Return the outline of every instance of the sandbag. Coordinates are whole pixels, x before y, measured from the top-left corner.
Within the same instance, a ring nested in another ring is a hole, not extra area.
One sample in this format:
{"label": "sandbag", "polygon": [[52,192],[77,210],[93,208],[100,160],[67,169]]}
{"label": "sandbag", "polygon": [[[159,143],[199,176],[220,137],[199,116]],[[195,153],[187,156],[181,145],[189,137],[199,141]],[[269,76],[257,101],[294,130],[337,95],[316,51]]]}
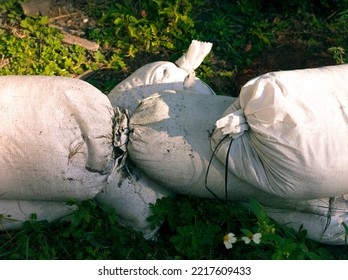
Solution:
{"label": "sandbag", "polygon": [[348,87],[346,82],[348,75],[348,65],[341,65],[310,69],[274,72],[266,74],[251,80],[242,88],[239,98],[233,102],[217,120],[216,128],[211,139],[213,151],[224,137],[229,136],[218,149],[217,156],[224,165],[228,156],[228,168],[234,176],[265,192],[275,196],[290,199],[303,200],[333,197],[348,193]]}
{"label": "sandbag", "polygon": [[31,76],[2,76],[0,80],[0,151],[0,189],[1,199],[12,200],[66,201],[70,198],[81,200],[92,198],[104,187],[107,181],[109,171],[113,165],[113,127],[114,111],[107,97],[94,87],[87,83],[79,80],[59,77]]}
{"label": "sandbag", "polygon": [[[164,91],[154,94],[143,100],[129,120],[128,127],[124,127],[126,139],[122,140],[126,147],[127,155],[133,164],[148,177],[162,186],[176,193],[200,197],[225,199],[227,194],[227,199],[246,203],[250,198],[254,198],[264,205],[277,208],[288,208],[296,204],[301,205],[302,209],[309,209],[305,200],[292,200],[281,198],[265,192],[247,183],[233,175],[216,157],[211,148],[210,144],[212,132],[215,126],[215,117],[224,112],[229,103],[237,99],[227,96],[205,95],[190,91],[185,89],[184,91]],[[227,189],[224,188],[227,182]]]}
{"label": "sandbag", "polygon": [[171,195],[170,191],[162,189],[133,166],[126,168],[122,161],[124,144],[123,133],[127,120],[121,117],[119,111],[113,108],[107,97],[91,85],[80,80],[59,77],[31,76],[0,76],[0,116],[3,121],[0,126],[0,230],[19,229],[34,213],[38,221],[46,220],[50,222],[69,215],[78,208],[65,204],[69,199],[82,200],[95,198],[96,201],[114,209],[120,223],[143,233],[146,238],[154,237],[155,230],[151,229],[147,219],[150,214],[150,204],[154,204],[158,198]]}
{"label": "sandbag", "polygon": [[307,238],[321,243],[333,245],[343,245],[347,244],[347,234],[343,223],[348,226],[348,199],[347,194],[335,197],[311,200],[302,202],[295,202],[291,207],[283,208],[264,207],[269,217],[276,221],[279,224],[292,228],[297,231],[304,228],[307,232]]}
{"label": "sandbag", "polygon": [[[70,218],[70,214],[77,210],[77,205],[69,205],[63,202],[45,201],[21,200],[0,200],[0,231],[5,230],[17,230],[22,228],[25,221],[33,219],[37,221],[44,221],[51,222],[55,221],[59,219]],[[34,214],[35,218],[31,216]]]}
{"label": "sandbag", "polygon": [[[209,172],[207,178],[207,185],[215,194],[223,199],[225,198],[224,180],[225,176],[225,167],[214,157],[210,165],[209,163],[212,153],[210,146],[210,135],[214,126],[214,119],[236,98],[225,96],[204,95],[188,90],[182,91],[164,91],[144,99],[130,118],[129,123],[129,137],[127,147],[129,157],[136,166],[150,178],[166,188],[176,193],[204,197],[214,197],[210,191],[205,187],[206,173],[209,166]],[[229,173],[228,186],[228,194],[230,199],[248,199],[256,190]],[[263,196],[262,192],[258,192],[258,196]],[[264,199],[269,199],[269,195]]]}
{"label": "sandbag", "polygon": [[177,90],[190,89],[205,94],[215,94],[211,88],[201,80],[195,76],[194,70],[199,66],[210,51],[212,47],[211,43],[193,40],[186,54],[185,54],[174,63],[165,61],[160,61],[147,64],[138,69],[128,77],[112,89],[108,95],[109,98],[112,105],[121,109],[121,110],[127,108],[131,116],[140,101],[154,93],[164,90]]}
{"label": "sandbag", "polygon": [[156,234],[158,230],[158,227],[152,228],[148,220],[152,213],[151,210],[151,204],[155,204],[157,200],[164,197],[173,196],[174,194],[168,190],[158,185],[142,173],[138,171],[136,167],[132,167],[132,173],[129,172],[124,168],[119,169],[114,175],[111,180],[101,192],[96,195],[95,199],[97,203],[106,205],[113,208],[117,216],[117,222],[122,225],[138,232],[141,232],[146,239],[152,239]]}

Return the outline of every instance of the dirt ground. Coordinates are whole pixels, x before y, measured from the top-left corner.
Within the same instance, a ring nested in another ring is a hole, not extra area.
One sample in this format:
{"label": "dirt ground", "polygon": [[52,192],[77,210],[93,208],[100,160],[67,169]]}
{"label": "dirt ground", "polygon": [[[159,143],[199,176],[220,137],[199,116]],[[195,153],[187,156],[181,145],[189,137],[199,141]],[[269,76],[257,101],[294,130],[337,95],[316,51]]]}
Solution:
{"label": "dirt ground", "polygon": [[336,64],[333,58],[321,48],[315,49],[309,49],[305,44],[289,42],[285,44],[281,44],[270,47],[258,57],[254,59],[251,65],[236,74],[237,85],[241,86],[251,78],[271,71],[284,70],[289,70],[324,66]]}
{"label": "dirt ground", "polygon": [[[310,48],[303,42],[286,38],[274,43],[256,58],[252,62],[249,66],[236,73],[233,79],[219,79],[218,77],[214,80],[210,81],[210,85],[217,91],[232,95],[237,96],[240,88],[249,80],[254,77],[271,71],[296,69],[329,65],[333,65],[336,63],[326,50],[325,46],[318,46],[315,48]],[[54,25],[70,34],[83,38],[87,28],[94,28],[96,25],[95,21],[83,12],[86,4],[84,0],[32,0],[21,5],[28,16],[41,14],[50,18],[50,22]],[[104,80],[113,79],[118,82],[125,78],[124,73],[119,73],[108,70],[102,70],[93,74],[93,79],[102,83]],[[152,57],[147,55],[143,57],[139,56],[134,64],[132,71],[143,65],[163,58],[156,56]],[[104,0],[96,0],[101,6]],[[229,67],[228,63],[225,62],[224,68]],[[89,80],[87,75],[84,79]],[[233,65],[230,65],[232,70]],[[217,61],[217,68],[219,62]]]}

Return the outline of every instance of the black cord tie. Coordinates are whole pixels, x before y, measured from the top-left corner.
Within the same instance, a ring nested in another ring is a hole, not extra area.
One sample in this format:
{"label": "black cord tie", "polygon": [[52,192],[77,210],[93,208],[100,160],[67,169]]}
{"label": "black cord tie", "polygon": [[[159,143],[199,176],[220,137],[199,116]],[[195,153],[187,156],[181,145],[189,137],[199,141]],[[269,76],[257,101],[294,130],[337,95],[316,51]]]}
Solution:
{"label": "black cord tie", "polygon": [[227,152],[226,156],[225,165],[224,187],[225,193],[225,199],[220,198],[220,197],[213,192],[208,186],[207,182],[208,178],[208,175],[212,161],[219,147],[220,147],[224,140],[226,140],[229,136],[230,135],[226,135],[225,137],[221,139],[215,148],[209,161],[209,162],[205,176],[205,188],[218,200],[223,203],[226,203],[228,200],[228,175],[229,169],[228,171],[229,159],[229,154],[233,140],[233,138],[231,138]]}

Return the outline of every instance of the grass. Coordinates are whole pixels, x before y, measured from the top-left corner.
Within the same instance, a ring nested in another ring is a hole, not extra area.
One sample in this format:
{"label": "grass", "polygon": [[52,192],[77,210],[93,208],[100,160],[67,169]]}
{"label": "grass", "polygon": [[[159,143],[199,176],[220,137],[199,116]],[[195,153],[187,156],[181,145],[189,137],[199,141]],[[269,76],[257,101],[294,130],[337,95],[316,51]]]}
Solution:
{"label": "grass", "polygon": [[[171,1],[157,0],[139,1],[135,0],[101,1],[84,0],[84,13],[94,20],[96,25],[85,30],[85,38],[100,43],[100,50],[92,52],[76,45],[68,45],[62,42],[62,33],[50,26],[48,17],[25,17],[17,0],[0,2],[0,75],[54,75],[76,77],[88,71],[95,71],[87,80],[107,94],[115,85],[139,67],[149,62],[160,60],[175,61],[187,48],[192,39],[214,42],[213,50],[196,73],[220,94],[236,95],[246,76],[250,77],[266,71],[297,68],[303,64],[294,64],[298,60],[313,65],[317,63],[347,63],[348,59],[345,51],[348,47],[348,1],[288,1],[284,2],[247,0],[233,1],[176,0]],[[348,253],[345,246],[328,246],[306,239],[305,229],[298,232],[276,225],[265,213],[256,201],[252,201],[252,208],[249,212],[236,203],[221,204],[219,201],[179,196],[175,198],[164,198],[154,205],[151,220],[154,225],[164,220],[156,241],[146,240],[139,234],[119,225],[115,213],[103,205],[98,205],[92,200],[78,203],[79,209],[72,215],[71,220],[54,223],[38,222],[34,218],[27,222],[22,230],[0,233],[0,259],[348,259]],[[245,244],[239,237],[262,232],[261,244]],[[239,239],[228,251],[223,244],[223,236],[232,231]],[[283,50],[295,50],[291,55]]]}

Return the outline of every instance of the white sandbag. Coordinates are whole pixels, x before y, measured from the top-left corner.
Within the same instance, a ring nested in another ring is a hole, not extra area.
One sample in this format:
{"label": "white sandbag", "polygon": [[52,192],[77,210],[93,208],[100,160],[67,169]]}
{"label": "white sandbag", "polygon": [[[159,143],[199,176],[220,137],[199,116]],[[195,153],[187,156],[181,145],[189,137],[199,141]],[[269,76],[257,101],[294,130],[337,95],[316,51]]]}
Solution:
{"label": "white sandbag", "polygon": [[[216,126],[212,139],[212,150],[227,134],[228,138],[218,150],[217,156],[224,165],[228,153],[228,167],[232,174],[242,180],[269,194],[287,199],[305,200],[318,198],[339,196],[348,192],[348,88],[347,84],[348,72],[348,65],[341,65],[311,69],[274,72],[263,75],[248,82],[242,89],[239,98],[217,119]],[[231,142],[229,155],[228,149]]]}
{"label": "white sandbag", "polygon": [[348,226],[348,200],[346,195],[334,197],[333,198],[319,199],[303,202],[293,207],[278,209],[275,208],[265,207],[267,214],[279,224],[295,229],[297,231],[301,228],[307,230],[307,238],[326,244],[335,245],[343,245],[348,243],[347,234],[343,224],[344,223]]}
{"label": "white sandbag", "polygon": [[0,200],[0,231],[5,230],[17,230],[23,227],[23,223],[28,220],[32,219],[32,213],[36,216],[35,220],[40,221],[46,221],[50,222],[67,217],[77,209],[77,205],[68,205],[62,202],[42,201],[35,201],[13,200]]}
{"label": "white sandbag", "polygon": [[122,225],[130,228],[143,234],[144,238],[149,239],[153,238],[159,228],[152,229],[148,219],[152,213],[151,210],[150,205],[156,203],[157,199],[173,195],[170,191],[160,187],[159,185],[148,178],[143,174],[139,172],[133,166],[133,174],[128,173],[126,170],[119,169],[114,175],[112,179],[107,185],[95,198],[97,203],[102,203],[114,209],[117,216],[117,222]]}
{"label": "white sandbag", "polygon": [[133,174],[129,173],[130,167],[122,161],[123,153],[126,153],[124,139],[126,118],[122,118],[119,111],[112,107],[107,97],[91,85],[79,80],[58,77],[0,76],[0,116],[3,121],[0,125],[0,230],[18,229],[35,213],[38,221],[46,220],[50,222],[61,218],[71,213],[77,207],[69,207],[64,203],[70,198],[82,200],[95,198],[98,203],[103,203],[114,209],[121,223],[143,233],[146,238],[153,237],[156,230],[151,229],[147,219],[151,213],[149,204],[154,204],[159,197],[171,195],[169,191],[162,189],[140,172],[135,172],[136,168],[132,166]]}
{"label": "white sandbag", "polygon": [[[212,152],[210,146],[210,134],[214,126],[214,121],[219,114],[225,110],[228,104],[236,98],[224,96],[205,95],[186,90],[182,91],[165,91],[158,94],[154,94],[143,100],[131,117],[129,123],[129,138],[127,146],[130,160],[150,178],[172,191],[177,193],[202,197],[214,197],[205,186],[205,178]],[[264,196],[260,190],[256,195],[254,188],[229,173],[228,184],[228,194],[230,199],[239,200],[246,200],[253,195],[263,197],[268,201],[270,196]],[[207,185],[221,199],[225,198],[224,180],[225,176],[225,167],[214,157],[208,170]]]}
{"label": "white sandbag", "polygon": [[113,164],[113,125],[114,111],[107,97],[94,87],[83,81],[69,78],[37,76],[2,76],[0,80],[0,151],[0,194],[2,200],[16,200],[67,201],[70,197],[80,200],[92,198],[104,187],[107,181],[109,171]]}
{"label": "white sandbag", "polygon": [[127,78],[116,86],[108,95],[112,105],[121,109],[127,108],[130,114],[131,115],[141,100],[151,95],[162,90],[176,90],[191,89],[204,94],[215,94],[213,90],[205,83],[195,76],[194,70],[198,67],[206,56],[210,51],[212,47],[211,43],[193,40],[189,47],[188,52],[181,57],[175,64],[171,62],[161,61],[152,63],[145,65],[137,70]]}
{"label": "white sandbag", "polygon": [[213,155],[210,145],[211,134],[215,124],[214,118],[225,110],[228,103],[233,102],[237,98],[226,96],[220,96],[204,95],[187,90],[181,91],[164,91],[153,95],[143,100],[129,120],[129,126],[126,133],[129,139],[123,139],[123,143],[127,142],[127,151],[132,162],[148,177],[165,187],[176,193],[202,197],[214,197],[210,191],[206,189],[206,184],[218,198],[224,199],[226,194],[225,187],[225,171],[227,171],[227,191],[228,199],[243,202],[247,202],[250,198],[254,198],[264,205],[280,208],[290,208],[295,206],[296,210],[311,211],[314,206],[306,202],[283,199],[265,192],[237,178],[218,160]]}

